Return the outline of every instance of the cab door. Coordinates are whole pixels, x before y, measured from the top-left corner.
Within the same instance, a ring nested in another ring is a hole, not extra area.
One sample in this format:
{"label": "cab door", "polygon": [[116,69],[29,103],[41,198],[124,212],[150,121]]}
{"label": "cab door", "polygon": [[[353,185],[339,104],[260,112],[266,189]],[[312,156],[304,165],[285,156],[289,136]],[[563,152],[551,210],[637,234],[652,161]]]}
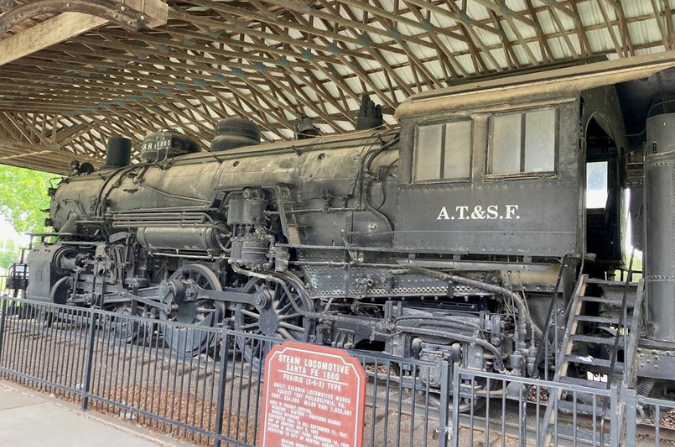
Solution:
{"label": "cab door", "polygon": [[597,261],[617,262],[621,260],[622,253],[621,240],[621,232],[622,186],[620,165],[620,153],[612,137],[606,133],[596,120],[591,119],[586,129],[585,142],[586,149],[585,180],[586,244],[587,253],[594,254]]}

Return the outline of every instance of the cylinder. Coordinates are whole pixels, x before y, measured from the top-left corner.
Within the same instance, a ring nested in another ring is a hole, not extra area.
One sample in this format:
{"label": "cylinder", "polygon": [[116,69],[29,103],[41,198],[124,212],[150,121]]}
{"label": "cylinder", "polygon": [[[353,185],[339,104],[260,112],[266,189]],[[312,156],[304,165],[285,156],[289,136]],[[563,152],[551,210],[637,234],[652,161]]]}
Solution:
{"label": "cylinder", "polygon": [[675,212],[675,138],[675,113],[651,117],[646,124],[648,129],[644,172],[645,246],[644,269],[645,273],[648,322],[648,339],[671,342],[675,341]]}
{"label": "cylinder", "polygon": [[131,158],[132,140],[121,136],[114,136],[109,138],[107,142],[106,159],[105,166],[111,168],[119,168],[127,166],[130,164]]}
{"label": "cylinder", "polygon": [[241,256],[240,261],[245,264],[257,264],[266,262],[269,249],[269,240],[262,236],[256,233],[249,233],[243,237]]}
{"label": "cylinder", "polygon": [[229,204],[227,219],[228,225],[232,225],[244,223],[243,218],[244,206],[244,202],[243,197],[239,196],[235,196],[230,199]]}
{"label": "cylinder", "polygon": [[268,202],[263,199],[243,199],[240,197],[233,197],[229,203],[229,209],[227,221],[229,225],[241,224],[250,225],[263,224],[265,221],[265,217],[264,213],[267,208]]}
{"label": "cylinder", "polygon": [[202,251],[221,250],[217,240],[218,234],[214,228],[210,227],[180,228],[182,227],[142,227],[138,228],[137,235],[138,242],[145,248],[151,251],[160,249],[177,250],[198,250]]}

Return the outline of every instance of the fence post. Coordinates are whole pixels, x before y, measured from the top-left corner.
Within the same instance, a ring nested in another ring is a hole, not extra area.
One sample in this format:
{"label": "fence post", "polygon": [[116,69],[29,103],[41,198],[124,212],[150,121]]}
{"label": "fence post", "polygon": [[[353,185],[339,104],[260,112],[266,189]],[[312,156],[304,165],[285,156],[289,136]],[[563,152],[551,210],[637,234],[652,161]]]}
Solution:
{"label": "fence post", "polygon": [[623,444],[627,447],[634,447],[636,444],[636,435],[637,413],[637,405],[636,390],[631,388],[626,388],[625,393],[625,424],[626,422],[625,438]]}
{"label": "fence post", "polygon": [[610,419],[610,445],[614,447],[618,447],[619,439],[618,432],[619,434],[619,427],[620,421],[618,408],[619,402],[618,393],[618,389],[616,385],[612,385],[610,392],[610,410],[611,414]]}
{"label": "fence post", "polygon": [[93,357],[96,327],[97,323],[97,317],[98,315],[94,307],[90,307],[89,330],[87,340],[87,348],[85,364],[85,372],[84,381],[82,389],[82,401],[81,408],[83,412],[87,410],[93,364]]}
{"label": "fence post", "polygon": [[452,426],[452,447],[458,447],[460,430],[459,424],[460,414],[460,397],[461,387],[459,369],[460,371],[460,366],[458,362],[453,364],[453,377],[452,381],[453,395],[453,403]]}
{"label": "fence post", "polygon": [[450,389],[450,382],[451,378],[450,371],[450,363],[446,360],[441,360],[441,384],[440,397],[439,420],[439,429],[438,427],[439,435],[439,447],[447,447],[447,444],[450,426],[449,422],[450,420],[448,412],[448,401]]}
{"label": "fence post", "polygon": [[3,348],[4,331],[5,327],[5,321],[7,310],[7,299],[0,297],[0,354],[0,364],[1,364]]}
{"label": "fence post", "polygon": [[218,388],[215,428],[215,433],[217,437],[215,440],[215,447],[221,447],[221,440],[223,424],[224,398],[227,374],[227,359],[229,355],[229,330],[226,328],[221,331],[221,343],[219,369],[220,367],[220,375],[218,383]]}

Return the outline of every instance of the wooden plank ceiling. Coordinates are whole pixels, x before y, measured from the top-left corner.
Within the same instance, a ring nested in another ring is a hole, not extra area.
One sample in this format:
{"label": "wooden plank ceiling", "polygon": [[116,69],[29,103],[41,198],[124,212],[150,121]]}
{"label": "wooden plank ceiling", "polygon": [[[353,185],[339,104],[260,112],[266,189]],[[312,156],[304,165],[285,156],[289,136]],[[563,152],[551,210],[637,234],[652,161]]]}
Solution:
{"label": "wooden plank ceiling", "polygon": [[[248,1],[168,0],[168,22],[152,29],[141,14],[141,26],[134,31],[119,19],[0,66],[0,163],[64,173],[72,159],[102,164],[107,137],[120,134],[133,138],[137,150],[144,135],[159,129],[179,129],[209,145],[216,122],[227,116],[243,116],[255,121],[262,128],[265,141],[293,139],[295,120],[302,115],[311,116],[324,134],[352,131],[362,94],[368,94],[384,108],[389,126],[395,126],[391,113],[402,100],[415,93],[441,87],[468,78],[549,66],[594,57],[615,58],[675,49],[672,0],[254,0]],[[0,0],[0,55],[4,41],[58,14],[53,5],[75,3],[38,0],[53,8],[37,10],[42,14],[17,19],[12,13],[22,2]]]}

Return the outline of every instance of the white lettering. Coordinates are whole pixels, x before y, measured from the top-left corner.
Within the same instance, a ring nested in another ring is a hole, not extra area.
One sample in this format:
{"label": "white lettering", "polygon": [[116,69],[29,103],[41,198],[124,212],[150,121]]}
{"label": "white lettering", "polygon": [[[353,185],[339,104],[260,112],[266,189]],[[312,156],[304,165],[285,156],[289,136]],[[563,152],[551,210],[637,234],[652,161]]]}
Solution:
{"label": "white lettering", "polygon": [[505,205],[506,209],[506,214],[505,219],[511,219],[515,216],[516,219],[518,219],[521,217],[515,215],[515,213],[518,209],[518,205]]}
{"label": "white lettering", "polygon": [[473,211],[471,215],[471,219],[480,220],[482,220],[486,218],[485,213],[482,208],[482,206],[475,206]]}
{"label": "white lettering", "polygon": [[519,205],[503,205],[503,209],[501,205],[486,205],[488,206],[477,205],[473,206],[473,210],[469,205],[455,206],[455,213],[451,216],[446,207],[442,207],[436,220],[452,220],[456,219],[461,220],[488,220],[505,219],[512,220],[521,218],[517,213],[519,209]]}
{"label": "white lettering", "polygon": [[446,207],[443,207],[438,217],[437,216],[437,220],[450,220]]}
{"label": "white lettering", "polygon": [[455,210],[459,212],[459,216],[458,219],[463,220],[468,219],[468,217],[465,217],[465,211],[466,213],[469,209],[469,207],[467,206],[457,206]]}
{"label": "white lettering", "polygon": [[498,206],[496,205],[491,205],[487,207],[487,219],[491,220],[498,219],[498,214],[499,216],[498,210]]}

